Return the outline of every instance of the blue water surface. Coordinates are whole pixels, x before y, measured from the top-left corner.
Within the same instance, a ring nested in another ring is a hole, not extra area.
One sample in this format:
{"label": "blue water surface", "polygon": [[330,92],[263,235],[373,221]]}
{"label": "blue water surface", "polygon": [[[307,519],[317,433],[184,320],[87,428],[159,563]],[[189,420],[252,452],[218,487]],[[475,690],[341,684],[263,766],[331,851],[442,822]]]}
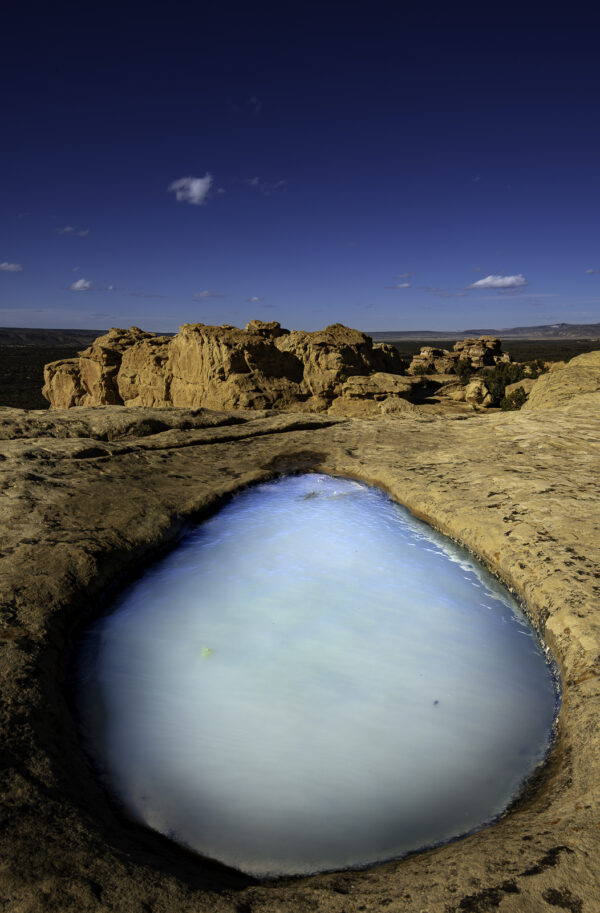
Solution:
{"label": "blue water surface", "polygon": [[192,849],[256,876],[273,876],[366,865],[470,832],[504,811],[547,752],[557,708],[557,683],[539,642],[514,599],[498,581],[460,547],[415,518],[380,491],[357,482],[315,473],[282,478],[240,493],[125,592],[113,610],[86,633],[79,655],[80,712],[87,745],[108,788],[131,816]]}

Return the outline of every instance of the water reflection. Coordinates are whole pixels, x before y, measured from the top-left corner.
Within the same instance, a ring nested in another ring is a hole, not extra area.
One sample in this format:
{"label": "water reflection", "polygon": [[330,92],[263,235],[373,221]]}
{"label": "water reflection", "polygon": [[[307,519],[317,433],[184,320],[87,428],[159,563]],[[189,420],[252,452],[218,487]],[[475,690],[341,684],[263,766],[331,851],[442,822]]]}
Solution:
{"label": "water reflection", "polygon": [[470,831],[501,812],[545,753],[556,708],[554,681],[537,640],[508,592],[464,551],[411,516],[379,491],[352,481],[308,473],[262,485],[240,494],[125,593],[115,610],[87,632],[80,653],[80,708],[88,745],[109,787],[133,817],[199,852],[255,875],[302,873],[372,863]]}

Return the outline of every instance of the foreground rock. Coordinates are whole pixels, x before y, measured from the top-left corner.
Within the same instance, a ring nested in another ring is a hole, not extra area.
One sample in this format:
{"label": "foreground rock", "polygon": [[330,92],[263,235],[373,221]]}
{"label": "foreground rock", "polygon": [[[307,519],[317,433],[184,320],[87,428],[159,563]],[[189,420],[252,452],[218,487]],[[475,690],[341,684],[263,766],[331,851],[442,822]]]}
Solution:
{"label": "foreground rock", "polygon": [[588,401],[591,409],[600,388],[600,351],[593,351],[575,357],[565,364],[557,365],[549,372],[540,376],[532,387],[527,401],[522,408],[527,411],[544,410],[566,405],[575,408],[583,407]]}
{"label": "foreground rock", "polygon": [[[158,336],[133,327],[129,330],[112,329],[107,335],[100,337],[76,358],[46,364],[44,394],[54,408],[101,405],[202,407],[216,409],[293,409],[297,411],[325,412],[335,403],[339,413],[346,399],[355,400],[356,388],[347,387],[349,379],[381,373],[395,375],[402,373],[403,366],[397,350],[386,344],[375,345],[367,334],[336,324],[317,332],[288,331],[275,322],[268,323],[254,320],[243,330],[230,326],[217,327],[186,323],[174,337]],[[379,395],[368,392],[375,414],[384,399],[402,397],[411,391],[410,384],[396,386],[388,379],[386,392],[380,384]]]}
{"label": "foreground rock", "polygon": [[[3,531],[0,561],[0,702],[3,762],[3,818],[0,830],[0,909],[10,911],[77,913],[274,913],[377,911],[427,913],[531,913],[554,909],[594,913],[600,889],[599,719],[600,713],[600,541],[598,537],[600,457],[600,394],[589,393],[582,409],[574,407],[452,419],[405,415],[365,421],[299,414],[109,407],[43,413],[0,410],[0,516]],[[67,676],[69,649],[76,631],[103,609],[122,585],[175,540],[188,523],[204,516],[242,486],[300,469],[316,469],[361,479],[384,488],[418,515],[472,548],[524,598],[531,617],[560,663],[564,690],[558,743],[550,761],[515,808],[492,826],[455,842],[362,872],[341,872],[262,884],[181,850],[168,840],[125,819],[109,801],[83,755],[68,700]]]}

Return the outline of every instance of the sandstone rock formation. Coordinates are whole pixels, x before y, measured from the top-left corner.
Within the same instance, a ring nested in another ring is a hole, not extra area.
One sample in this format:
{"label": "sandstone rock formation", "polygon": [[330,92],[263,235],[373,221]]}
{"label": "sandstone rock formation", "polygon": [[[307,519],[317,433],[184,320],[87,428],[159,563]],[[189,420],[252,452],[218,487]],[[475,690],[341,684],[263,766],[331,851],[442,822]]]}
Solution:
{"label": "sandstone rock formation", "polygon": [[490,336],[482,336],[477,339],[467,338],[454,344],[453,351],[428,346],[422,347],[419,354],[414,356],[407,371],[408,374],[456,374],[456,363],[459,359],[467,360],[473,370],[478,370],[482,368],[511,360],[509,353],[503,353],[501,349],[501,343],[498,338]]}
{"label": "sandstone rock formation", "polygon": [[[0,908],[7,913],[143,913],[336,913],[392,911],[399,913],[541,913],[560,909],[593,913],[598,909],[600,850],[599,808],[600,626],[599,620],[600,392],[575,395],[570,405],[538,413],[524,411],[452,418],[382,416],[376,421],[339,419],[326,415],[114,407],[36,412],[0,409],[0,520],[3,532],[0,559],[0,720],[2,728],[2,826],[0,830]],[[552,756],[514,807],[489,827],[449,843],[362,871],[345,871],[260,883],[181,849],[169,840],[126,819],[106,795],[83,754],[64,681],[76,628],[89,623],[140,568],[178,540],[180,533],[241,487],[301,468],[329,472],[379,485],[419,516],[473,549],[522,597],[528,613],[560,664],[563,692],[558,737]]]}
{"label": "sandstone rock formation", "polygon": [[549,409],[564,405],[576,406],[578,403],[583,404],[585,398],[600,391],[600,351],[594,351],[574,357],[562,367],[557,367],[537,379],[522,410],[535,411]]}
{"label": "sandstone rock formation", "polygon": [[508,384],[505,388],[504,395],[507,397],[519,388],[523,389],[525,394],[529,395],[537,382],[537,380],[530,377],[524,377],[524,378],[511,384]]}
{"label": "sandstone rock formation", "polygon": [[479,378],[474,378],[465,386],[465,401],[474,405],[489,406],[493,405],[493,398],[488,389],[483,379]]}
{"label": "sandstone rock formation", "polygon": [[360,377],[364,380],[376,374],[389,379],[369,380],[365,387],[365,397],[378,405],[386,399],[406,396],[412,390],[409,383],[395,382],[388,377],[402,373],[403,365],[396,349],[388,344],[375,345],[367,334],[336,324],[316,332],[288,331],[275,322],[252,320],[243,331],[230,325],[218,327],[186,323],[173,338],[145,332],[135,327],[128,330],[112,329],[76,358],[46,365],[44,395],[54,408],[113,404],[143,406],[203,407],[217,409],[293,409],[297,411],[325,412],[340,399],[354,401],[357,397],[358,386],[347,385],[350,379]]}

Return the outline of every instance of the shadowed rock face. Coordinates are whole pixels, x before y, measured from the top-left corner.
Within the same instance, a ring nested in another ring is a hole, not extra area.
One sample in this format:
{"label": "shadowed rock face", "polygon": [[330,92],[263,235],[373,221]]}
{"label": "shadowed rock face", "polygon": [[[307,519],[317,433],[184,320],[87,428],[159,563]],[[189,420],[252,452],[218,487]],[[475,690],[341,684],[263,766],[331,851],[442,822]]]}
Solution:
{"label": "shadowed rock face", "polygon": [[103,405],[203,407],[217,409],[293,409],[297,411],[324,412],[334,403],[347,402],[352,412],[357,389],[346,385],[350,378],[375,376],[364,398],[372,402],[376,413],[380,402],[406,396],[412,389],[411,382],[398,382],[394,376],[402,373],[402,362],[395,348],[385,344],[375,345],[367,334],[336,324],[316,332],[288,331],[275,322],[252,320],[244,330],[229,326],[216,327],[188,323],[172,338],[145,332],[134,327],[129,330],[113,329],[74,359],[46,364],[44,394],[54,408]]}

